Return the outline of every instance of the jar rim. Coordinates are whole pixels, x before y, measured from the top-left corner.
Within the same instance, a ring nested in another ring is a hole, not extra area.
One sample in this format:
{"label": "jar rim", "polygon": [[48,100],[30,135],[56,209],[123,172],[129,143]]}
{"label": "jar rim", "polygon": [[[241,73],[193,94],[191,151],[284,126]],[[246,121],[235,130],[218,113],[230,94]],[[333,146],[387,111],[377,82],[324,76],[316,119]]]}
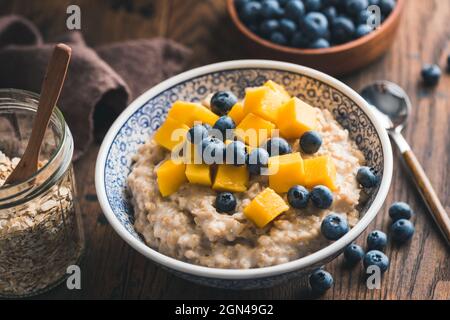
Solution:
{"label": "jar rim", "polygon": [[[54,151],[48,161],[32,175],[25,180],[2,186],[0,186],[0,192],[4,192],[8,193],[7,190],[11,190],[15,188],[19,190],[28,189],[39,176],[53,165],[56,159],[58,159],[64,151],[63,147],[67,142],[68,139],[70,139],[71,134],[62,113],[56,105],[52,112],[52,116],[57,120],[56,124],[60,126],[61,130],[61,138],[58,143]],[[14,96],[7,97],[8,95],[15,94],[23,96],[23,97],[35,99],[38,102],[40,99],[40,95],[36,93],[27,90],[10,88],[0,89],[0,98],[4,97],[7,98],[14,99]],[[35,113],[38,106],[34,106],[30,104],[30,107],[36,108]],[[42,183],[45,183],[49,179],[50,179],[52,175]],[[17,192],[12,194],[17,195]]]}

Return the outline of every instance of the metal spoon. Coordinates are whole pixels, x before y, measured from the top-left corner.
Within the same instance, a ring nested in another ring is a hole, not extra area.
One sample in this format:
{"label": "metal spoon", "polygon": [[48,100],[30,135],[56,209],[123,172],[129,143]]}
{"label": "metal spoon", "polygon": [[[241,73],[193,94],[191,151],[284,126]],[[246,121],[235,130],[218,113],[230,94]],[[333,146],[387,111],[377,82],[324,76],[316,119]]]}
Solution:
{"label": "metal spoon", "polygon": [[38,170],[38,162],[40,150],[48,124],[54,108],[58,100],[66,75],[71,55],[71,48],[64,44],[57,44],[54,49],[42,86],[38,107],[31,134],[26,148],[18,164],[6,180],[5,185],[24,181],[32,176]]}
{"label": "metal spoon", "polygon": [[438,198],[425,172],[407,142],[402,135],[401,132],[405,125],[409,114],[411,110],[411,102],[405,91],[396,84],[386,81],[378,81],[364,88],[361,92],[362,97],[373,107],[373,110],[399,149],[406,164],[410,170],[413,178],[429,210],[440,229],[448,245],[450,246],[450,218]]}

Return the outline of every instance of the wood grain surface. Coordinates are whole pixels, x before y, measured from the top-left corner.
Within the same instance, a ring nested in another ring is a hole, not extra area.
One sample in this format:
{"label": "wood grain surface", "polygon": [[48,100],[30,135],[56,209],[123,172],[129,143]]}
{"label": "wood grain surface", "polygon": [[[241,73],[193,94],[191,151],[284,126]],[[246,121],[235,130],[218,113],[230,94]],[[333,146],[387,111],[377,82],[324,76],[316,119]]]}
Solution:
{"label": "wood grain surface", "polygon": [[[127,39],[158,36],[169,37],[194,49],[191,67],[218,61],[249,57],[241,51],[226,13],[225,0],[143,0],[139,1],[101,0],[43,0],[39,1],[19,0],[1,0],[0,14],[14,13],[25,15],[39,26],[48,40],[65,32],[66,9],[69,4],[79,4],[82,12],[82,30],[89,45],[94,45]],[[393,46],[385,56],[370,66],[342,80],[357,90],[374,80],[385,79],[398,83],[410,94],[413,105],[412,114],[404,133],[432,183],[446,211],[450,210],[450,75],[444,74],[438,87],[432,89],[423,87],[420,82],[420,70],[423,63],[439,63],[445,70],[446,58],[450,52],[449,41],[450,0],[407,0],[401,27]],[[94,167],[100,139],[75,166],[87,240],[85,256],[82,265],[82,291],[70,291],[61,286],[39,297],[53,299],[121,298],[134,299],[166,299],[197,298],[224,299],[228,298],[289,299],[308,298],[307,294],[295,281],[270,289],[246,291],[218,290],[196,285],[178,278],[157,267],[122,241],[105,220],[96,198],[94,184]],[[401,248],[390,244],[386,251],[391,260],[391,267],[383,278],[381,290],[368,290],[362,280],[362,267],[351,270],[344,268],[340,257],[325,267],[334,275],[335,285],[322,299],[450,299],[450,253],[400,160],[399,152],[394,152],[394,174],[390,193],[382,210],[358,243],[364,244],[367,232],[376,228],[386,231],[390,223],[386,208],[394,201],[407,201],[416,212],[414,219],[416,232],[412,241]]]}

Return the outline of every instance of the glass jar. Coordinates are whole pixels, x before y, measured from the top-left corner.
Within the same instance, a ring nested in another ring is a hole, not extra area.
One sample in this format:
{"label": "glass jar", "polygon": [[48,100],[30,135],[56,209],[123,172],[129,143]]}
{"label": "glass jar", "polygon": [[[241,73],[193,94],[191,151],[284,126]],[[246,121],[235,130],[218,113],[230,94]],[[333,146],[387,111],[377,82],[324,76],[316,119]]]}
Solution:
{"label": "glass jar", "polygon": [[14,89],[1,89],[0,94],[0,297],[17,297],[35,295],[54,287],[67,277],[67,267],[78,264],[84,248],[84,234],[76,194],[76,188],[72,166],[73,140],[71,133],[60,111],[56,107],[51,117],[40,152],[38,171],[26,181],[15,184],[4,185],[6,178],[18,162],[26,147],[38,105],[39,96],[33,93]]}

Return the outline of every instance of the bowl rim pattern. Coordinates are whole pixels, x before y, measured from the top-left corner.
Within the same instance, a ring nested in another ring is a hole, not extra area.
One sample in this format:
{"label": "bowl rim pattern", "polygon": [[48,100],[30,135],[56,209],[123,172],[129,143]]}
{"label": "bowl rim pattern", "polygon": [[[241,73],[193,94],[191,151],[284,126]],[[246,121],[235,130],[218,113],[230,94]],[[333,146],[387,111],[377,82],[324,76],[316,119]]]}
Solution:
{"label": "bowl rim pattern", "polygon": [[[216,63],[196,68],[182,73],[164,81],[145,92],[131,103],[117,118],[108,131],[101,145],[97,158],[95,169],[95,186],[99,202],[103,212],[113,228],[125,242],[146,257],[157,263],[174,270],[196,276],[211,278],[239,280],[237,279],[255,279],[283,274],[311,266],[342,250],[362,233],[373,220],[382,206],[389,190],[393,168],[393,159],[390,141],[386,131],[379,122],[367,103],[358,93],[340,81],[319,71],[306,67],[290,63],[268,60],[235,60]],[[210,73],[233,69],[250,69],[271,69],[292,72],[306,75],[319,80],[347,95],[367,116],[375,128],[376,132],[380,139],[384,158],[383,167],[383,177],[379,186],[378,192],[366,213],[356,225],[342,238],[319,250],[307,256],[282,264],[267,267],[247,269],[226,269],[206,267],[189,263],[167,256],[148,246],[134,237],[121,223],[114,213],[108,201],[106,192],[104,175],[107,157],[111,146],[123,124],[142,106],[155,96],[179,83]]]}

